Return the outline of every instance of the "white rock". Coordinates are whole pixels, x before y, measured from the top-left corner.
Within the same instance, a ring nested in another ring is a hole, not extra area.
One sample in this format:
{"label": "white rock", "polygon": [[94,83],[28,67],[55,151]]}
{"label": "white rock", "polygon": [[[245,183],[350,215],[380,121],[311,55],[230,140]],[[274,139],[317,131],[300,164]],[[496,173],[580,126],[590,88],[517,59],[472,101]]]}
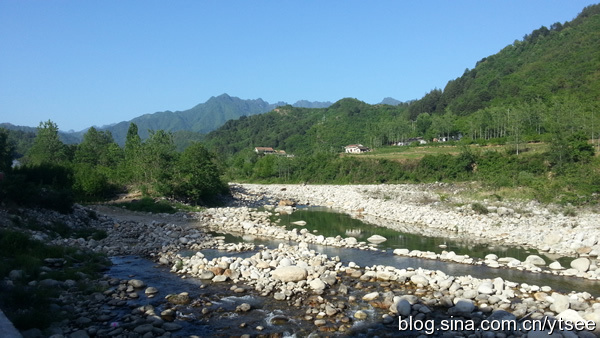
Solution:
{"label": "white rock", "polygon": [[295,282],[300,281],[306,279],[308,274],[306,269],[298,266],[286,266],[282,267],[279,267],[271,272],[271,276],[275,279],[284,282]]}
{"label": "white rock", "polygon": [[580,258],[574,259],[570,264],[571,267],[579,271],[580,272],[587,272],[590,266],[590,261],[588,258],[582,257]]}
{"label": "white rock", "polygon": [[378,298],[379,296],[379,292],[371,292],[373,293],[369,293],[363,296],[362,299],[366,301],[371,301]]}
{"label": "white rock", "polygon": [[552,270],[562,270],[563,268],[559,261],[555,261],[551,263],[550,263],[548,267]]}
{"label": "white rock", "polygon": [[309,286],[314,290],[324,290],[326,286],[326,284],[320,279],[318,278],[311,281],[310,280]]}
{"label": "white rock", "polygon": [[537,255],[529,255],[525,260],[526,263],[529,263],[537,266],[541,266],[546,265],[546,263],[544,259]]}
{"label": "white rock", "polygon": [[376,234],[377,235],[373,235],[368,238],[367,237],[367,241],[371,242],[372,243],[381,243],[386,241],[388,240],[384,237]]}

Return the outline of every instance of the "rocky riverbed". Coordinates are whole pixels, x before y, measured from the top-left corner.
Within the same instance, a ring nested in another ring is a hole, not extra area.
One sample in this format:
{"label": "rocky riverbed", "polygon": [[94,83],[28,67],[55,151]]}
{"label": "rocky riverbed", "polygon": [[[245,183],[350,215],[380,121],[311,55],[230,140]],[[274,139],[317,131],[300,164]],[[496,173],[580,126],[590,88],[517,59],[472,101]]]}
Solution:
{"label": "rocky riverbed", "polygon": [[[445,231],[509,243],[525,244],[545,249],[546,242],[538,243],[544,219],[561,238],[552,251],[585,255],[589,263],[573,274],[595,279],[596,264],[593,259],[597,246],[593,215],[580,215],[576,218],[553,215],[548,218],[543,208],[533,203],[528,211],[519,215],[511,206],[489,205],[490,215],[476,215],[466,206],[450,208],[428,194],[426,186],[283,186],[242,185],[233,187],[234,197],[230,207],[209,209],[201,212],[155,215],[129,212],[113,207],[97,206],[90,209],[79,207],[69,216],[45,212],[26,211],[27,217],[37,217],[47,222],[59,220],[73,227],[85,225],[106,231],[107,238],[96,240],[89,238],[51,238],[42,230],[28,230],[37,239],[104,253],[110,256],[136,255],[148,258],[157,263],[156,273],[167,273],[183,280],[194,280],[196,284],[185,284],[185,290],[157,287],[131,273],[117,278],[108,274],[98,280],[87,280],[97,286],[98,291],[84,295],[69,281],[45,281],[65,292],[52,306],[55,310],[71,314],[70,319],[54,325],[46,332],[28,331],[26,336],[81,337],[147,337],[194,336],[193,323],[203,323],[199,336],[210,334],[244,336],[322,335],[488,337],[547,336],[548,329],[525,330],[524,324],[531,320],[554,322],[567,320],[600,325],[600,301],[584,290],[562,293],[544,285],[532,285],[495,278],[479,278],[449,275],[441,271],[380,265],[362,266],[311,250],[309,244],[316,244],[378,251],[373,243],[359,242],[353,237],[326,237],[299,229],[287,230],[272,221],[273,214],[294,211],[293,204],[325,205],[368,217],[384,226],[389,221],[418,224],[418,228],[439,234]],[[268,248],[245,242],[228,244],[224,237],[211,235],[208,231],[265,237],[286,240],[276,247]],[[487,263],[444,252],[430,259],[444,259],[473,264],[494,264],[510,266],[510,260],[503,261],[498,257],[486,257]],[[220,299],[237,295],[265,299],[257,303],[243,302],[228,310],[216,305]],[[480,330],[484,321],[503,321],[512,324],[496,330]],[[595,336],[596,330],[554,332],[558,336]],[[3,227],[14,227],[14,217],[4,213],[0,219]],[[537,266],[533,257],[530,262],[513,263],[525,269]],[[206,255],[207,249],[222,253],[213,258]],[[275,310],[279,313],[265,322],[263,317]],[[410,255],[419,253],[401,251],[396,254]],[[3,282],[10,284],[11,276],[7,276]],[[295,323],[292,328],[280,323]]]}
{"label": "rocky riverbed", "polygon": [[578,209],[575,216],[565,212],[557,205],[543,205],[535,201],[519,201],[505,202],[490,200],[477,202],[486,208],[487,214],[478,213],[472,209],[474,202],[461,197],[460,191],[470,188],[437,183],[418,185],[411,184],[389,185],[261,185],[250,184],[233,185],[234,191],[240,191],[240,197],[246,199],[246,203],[252,205],[268,204],[283,199],[291,200],[300,205],[315,205],[332,207],[356,215],[366,216],[368,222],[384,226],[394,227],[398,224],[411,224],[425,235],[438,234],[450,234],[480,238],[490,242],[529,246],[544,252],[566,255],[577,255],[597,257],[600,253],[600,222],[597,213]]}

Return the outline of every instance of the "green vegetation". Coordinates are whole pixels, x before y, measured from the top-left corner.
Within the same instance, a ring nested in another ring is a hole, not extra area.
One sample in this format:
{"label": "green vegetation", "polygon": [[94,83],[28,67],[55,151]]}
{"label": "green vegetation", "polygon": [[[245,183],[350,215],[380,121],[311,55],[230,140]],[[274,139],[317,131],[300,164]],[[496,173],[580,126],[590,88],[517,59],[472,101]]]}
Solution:
{"label": "green vegetation", "polygon": [[176,151],[172,135],[162,130],[150,132],[150,137],[142,143],[136,124],[130,126],[125,147],[121,148],[114,141],[110,132],[90,128],[83,137],[83,141],[77,146],[68,146],[62,143],[58,136],[58,127],[51,120],[40,124],[37,135],[25,156],[21,158],[22,165],[12,169],[11,164],[15,154],[15,144],[10,141],[8,130],[0,130],[0,170],[6,174],[0,185],[0,198],[6,202],[32,207],[36,206],[57,210],[64,213],[70,212],[72,203],[76,201],[85,202],[103,200],[123,191],[141,191],[147,196],[165,196],[186,201],[187,203],[195,205],[214,201],[214,195],[227,192],[227,186],[221,179],[215,157],[200,144],[194,143],[181,153]]}
{"label": "green vegetation", "polygon": [[[370,105],[353,98],[345,98],[326,108],[302,108],[285,105],[259,115],[267,106],[262,99],[252,103],[223,95],[189,111],[159,114],[164,120],[141,116],[138,122],[145,121],[140,131],[135,123],[119,127],[118,139],[124,139],[124,147],[120,147],[110,132],[89,128],[79,145],[66,146],[60,142],[57,126],[50,121],[41,124],[31,146],[22,159],[23,167],[8,170],[0,195],[16,202],[68,210],[69,201],[92,201],[104,199],[118,191],[141,191],[144,196],[173,198],[192,204],[206,203],[227,189],[220,176],[232,181],[332,183],[432,182],[437,181],[479,181],[494,191],[513,188],[541,201],[557,201],[576,204],[597,202],[600,193],[597,152],[600,148],[600,86],[600,5],[586,7],[572,22],[542,27],[493,55],[483,59],[459,78],[449,81],[443,90],[435,89],[419,100],[407,103]],[[192,130],[201,130],[201,125],[221,118],[239,118],[227,122],[220,128],[206,135],[203,146],[193,141],[199,136],[186,131],[174,134],[164,130],[183,130],[181,123],[193,126]],[[0,137],[0,165],[7,166],[9,156],[18,148],[11,137]],[[345,145],[360,143],[376,150],[365,154],[339,156]],[[271,147],[284,150],[293,156],[257,155],[251,150],[255,147]],[[428,141],[428,146],[417,146],[416,138]],[[214,112],[213,117],[207,117],[206,111]],[[68,201],[58,206],[56,200]],[[195,117],[192,111],[204,112]],[[434,140],[450,141],[437,144]]]}
{"label": "green vegetation", "polygon": [[[83,282],[86,278],[96,278],[102,269],[108,265],[108,260],[104,256],[71,248],[59,246],[50,246],[30,238],[24,233],[20,231],[0,229],[0,276],[7,276],[13,271],[13,285],[5,285],[0,288],[0,305],[4,312],[18,329],[25,330],[32,328],[45,328],[53,322],[60,321],[63,315],[57,311],[49,311],[51,303],[55,303],[60,293],[60,288],[43,286],[42,280],[51,280],[62,281],[71,280],[84,289],[89,285]],[[54,265],[48,266],[47,259],[60,262],[59,267]],[[34,228],[40,225],[27,225]]]}
{"label": "green vegetation", "polygon": [[479,214],[484,214],[484,215],[489,213],[489,210],[485,206],[480,203],[472,203],[472,205],[471,206],[473,211]]}
{"label": "green vegetation", "polygon": [[144,197],[144,198],[130,202],[120,203],[114,205],[120,207],[133,211],[147,212],[154,213],[166,213],[173,214],[178,210],[165,201],[156,201],[149,197]]}

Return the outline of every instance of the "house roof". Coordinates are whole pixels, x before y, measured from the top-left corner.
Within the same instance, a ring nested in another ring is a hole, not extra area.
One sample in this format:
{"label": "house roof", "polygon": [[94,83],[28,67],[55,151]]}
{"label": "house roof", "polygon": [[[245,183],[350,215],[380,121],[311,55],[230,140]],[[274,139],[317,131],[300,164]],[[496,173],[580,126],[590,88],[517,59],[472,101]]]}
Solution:
{"label": "house roof", "polygon": [[255,147],[256,150],[261,151],[273,151],[275,150],[271,147]]}

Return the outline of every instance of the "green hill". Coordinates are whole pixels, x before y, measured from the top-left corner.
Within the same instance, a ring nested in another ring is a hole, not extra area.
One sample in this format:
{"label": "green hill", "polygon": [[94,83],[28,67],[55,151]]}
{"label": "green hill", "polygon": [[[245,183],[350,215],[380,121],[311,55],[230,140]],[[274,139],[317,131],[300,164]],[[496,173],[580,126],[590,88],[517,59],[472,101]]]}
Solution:
{"label": "green hill", "polygon": [[465,71],[464,75],[449,82],[443,90],[435,89],[419,100],[395,106],[382,104],[372,105],[353,99],[343,99],[325,109],[307,109],[284,106],[265,114],[246,117],[227,122],[219,129],[207,135],[207,143],[222,153],[228,154],[257,146],[273,147],[291,152],[307,153],[322,150],[340,152],[345,144],[358,143],[373,147],[389,144],[420,136],[429,139],[461,135],[470,140],[498,138],[508,141],[538,140],[548,134],[563,130],[582,131],[591,137],[598,137],[600,122],[597,112],[600,99],[600,10],[600,5],[586,7],[577,18],[564,24],[556,23],[536,30],[491,56],[481,59],[473,69]]}
{"label": "green hill", "polygon": [[574,20],[564,23],[554,23],[548,28],[543,26],[503,49],[498,53],[480,60],[473,69],[467,69],[461,77],[448,82],[443,91],[437,89],[432,91],[420,100],[410,106],[411,119],[422,113],[444,113],[448,108],[459,116],[473,113],[480,109],[493,106],[517,104],[524,101],[541,100],[546,103],[557,98],[574,98],[587,105],[597,101],[600,97],[600,25],[600,5],[594,5],[585,8]]}

